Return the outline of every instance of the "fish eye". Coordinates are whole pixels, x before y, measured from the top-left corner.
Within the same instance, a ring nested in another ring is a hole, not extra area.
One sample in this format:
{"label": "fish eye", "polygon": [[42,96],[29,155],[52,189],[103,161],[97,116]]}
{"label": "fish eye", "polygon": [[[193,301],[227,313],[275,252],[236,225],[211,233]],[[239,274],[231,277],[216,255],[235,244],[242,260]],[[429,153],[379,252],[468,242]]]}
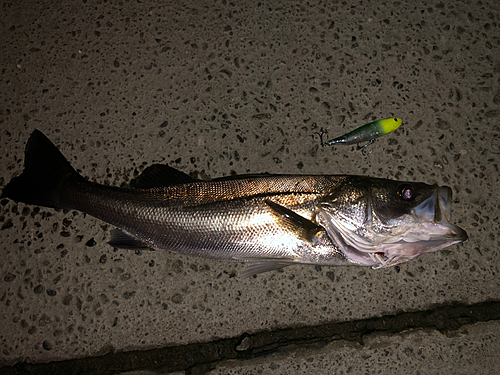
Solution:
{"label": "fish eye", "polygon": [[411,201],[414,197],[414,190],[412,186],[408,185],[403,185],[398,191],[398,193],[403,199],[407,201]]}

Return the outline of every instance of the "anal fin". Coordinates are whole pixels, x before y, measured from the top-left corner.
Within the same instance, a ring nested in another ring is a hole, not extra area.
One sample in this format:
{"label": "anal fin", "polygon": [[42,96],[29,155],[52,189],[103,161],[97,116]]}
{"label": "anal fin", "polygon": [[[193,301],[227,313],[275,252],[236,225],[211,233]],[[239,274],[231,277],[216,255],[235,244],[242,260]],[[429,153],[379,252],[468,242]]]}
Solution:
{"label": "anal fin", "polygon": [[151,250],[151,248],[145,243],[139,240],[127,233],[121,230],[117,229],[113,229],[111,232],[111,239],[108,244],[116,248],[131,250]]}
{"label": "anal fin", "polygon": [[292,265],[297,263],[292,260],[284,259],[256,259],[251,261],[241,274],[239,279],[242,280],[250,277],[255,275],[270,271],[280,269],[284,267]]}

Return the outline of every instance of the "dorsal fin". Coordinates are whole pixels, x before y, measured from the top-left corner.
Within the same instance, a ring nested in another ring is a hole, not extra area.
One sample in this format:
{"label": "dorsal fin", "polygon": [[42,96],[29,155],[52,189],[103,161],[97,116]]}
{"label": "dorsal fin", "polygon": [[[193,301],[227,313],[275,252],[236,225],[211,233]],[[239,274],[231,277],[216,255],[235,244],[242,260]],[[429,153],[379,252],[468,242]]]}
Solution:
{"label": "dorsal fin", "polygon": [[280,177],[283,175],[264,173],[258,173],[254,174],[249,174],[233,175],[220,177],[212,179],[210,180],[213,181],[228,181],[246,179],[252,179],[264,177]]}
{"label": "dorsal fin", "polygon": [[131,181],[130,186],[135,189],[146,189],[174,185],[199,181],[190,177],[190,176],[176,169],[164,164],[153,164],[145,169],[139,176]]}

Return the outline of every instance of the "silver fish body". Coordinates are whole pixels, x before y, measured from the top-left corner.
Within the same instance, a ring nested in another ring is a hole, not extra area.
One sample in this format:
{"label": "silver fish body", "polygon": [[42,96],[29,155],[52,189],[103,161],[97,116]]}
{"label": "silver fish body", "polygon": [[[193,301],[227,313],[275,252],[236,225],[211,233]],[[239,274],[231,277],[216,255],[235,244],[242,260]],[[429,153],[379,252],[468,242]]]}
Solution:
{"label": "silver fish body", "polygon": [[468,234],[450,223],[451,192],[450,188],[357,176],[334,176],[258,175],[202,181],[196,180],[170,167],[155,165],[145,170],[130,189],[106,186],[87,181],[76,172],[52,143],[40,131],[34,131],[26,145],[25,171],[9,183],[3,190],[4,195],[14,200],[48,207],[79,210],[121,228],[112,232],[111,245],[119,248],[164,250],[222,260],[251,262],[243,277],[297,263],[329,265],[359,265],[385,267],[413,259],[426,252],[437,250],[465,240]]}

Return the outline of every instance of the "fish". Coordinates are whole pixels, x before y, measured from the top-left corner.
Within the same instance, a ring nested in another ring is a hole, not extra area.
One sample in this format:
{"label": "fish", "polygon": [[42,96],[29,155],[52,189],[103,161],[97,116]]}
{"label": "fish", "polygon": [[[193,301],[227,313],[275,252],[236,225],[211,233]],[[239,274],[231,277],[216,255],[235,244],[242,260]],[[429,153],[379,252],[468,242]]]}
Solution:
{"label": "fish", "polygon": [[[376,139],[395,131],[402,123],[402,119],[398,118],[388,118],[386,119],[378,120],[359,127],[350,132],[338,137],[327,141],[323,141],[323,135],[328,133],[322,129],[317,134],[319,134],[321,146],[329,146],[337,144],[343,144],[348,145],[357,144],[357,149],[362,151],[366,157],[365,148],[374,143]],[[365,145],[359,145],[363,142],[367,142]]]}
{"label": "fish", "polygon": [[248,262],[248,267],[240,274],[242,279],[268,271],[298,264],[333,266],[355,265],[382,268],[409,261],[425,253],[439,250],[464,241],[469,237],[464,230],[450,223],[452,192],[449,187],[353,175],[282,175],[260,174],[223,177],[210,180],[198,180],[165,164],[154,164],[148,167],[126,188],[109,186],[89,181],[76,171],[58,149],[42,132],[35,130],[28,139],[25,150],[24,170],[3,188],[2,195],[16,202],[64,210],[77,210],[113,225],[109,244],[115,248],[162,250],[225,261]]}

